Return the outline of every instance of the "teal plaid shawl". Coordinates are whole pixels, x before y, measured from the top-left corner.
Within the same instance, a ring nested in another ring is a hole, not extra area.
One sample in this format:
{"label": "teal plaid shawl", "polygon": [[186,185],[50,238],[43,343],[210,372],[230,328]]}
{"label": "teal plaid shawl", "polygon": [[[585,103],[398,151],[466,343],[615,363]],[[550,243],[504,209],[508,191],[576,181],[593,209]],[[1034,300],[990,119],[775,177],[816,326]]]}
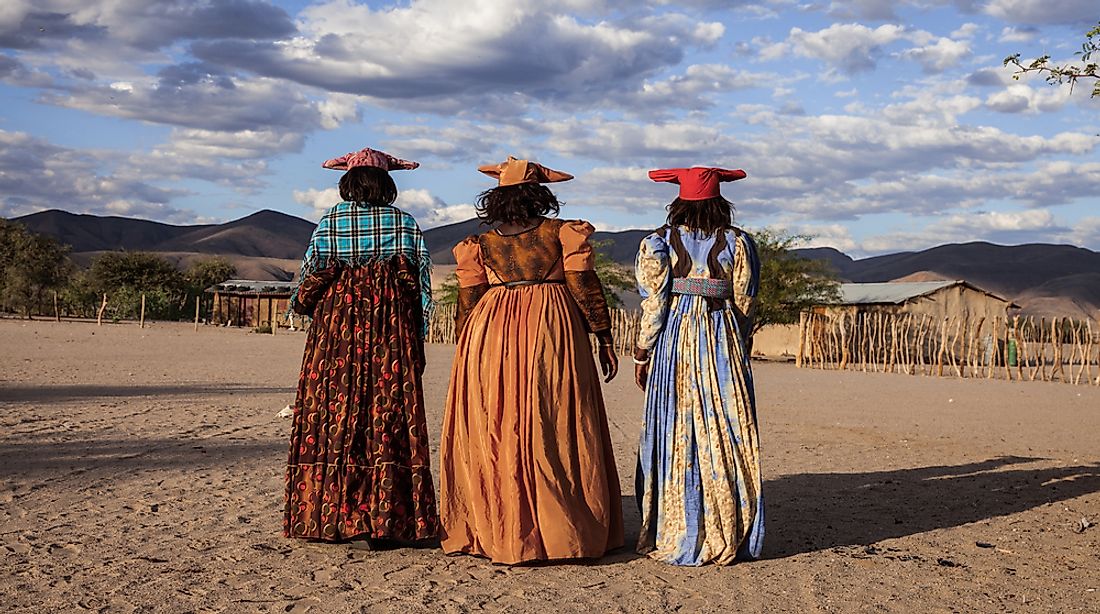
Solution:
{"label": "teal plaid shawl", "polygon": [[[314,272],[336,265],[357,266],[376,260],[386,260],[395,255],[404,255],[417,264],[420,272],[421,300],[424,318],[424,335],[434,306],[431,290],[431,259],[421,231],[415,219],[409,214],[393,206],[340,202],[323,215],[314,232],[304,256],[299,277],[299,283]],[[296,302],[297,288],[291,299],[292,304]]]}

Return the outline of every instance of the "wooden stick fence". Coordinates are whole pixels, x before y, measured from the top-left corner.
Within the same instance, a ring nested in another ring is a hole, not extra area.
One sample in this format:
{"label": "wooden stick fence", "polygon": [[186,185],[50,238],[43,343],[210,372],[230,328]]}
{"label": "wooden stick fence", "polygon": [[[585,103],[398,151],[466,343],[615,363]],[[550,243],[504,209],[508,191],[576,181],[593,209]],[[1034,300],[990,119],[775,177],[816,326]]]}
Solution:
{"label": "wooden stick fence", "polygon": [[843,312],[837,314],[802,314],[796,366],[807,368],[886,372],[928,376],[950,375],[967,378],[1004,379],[1015,381],[1049,381],[1100,386],[1100,326],[1092,321],[1067,318],[997,317],[993,319],[950,317],[939,320],[925,315],[876,312],[853,313]]}

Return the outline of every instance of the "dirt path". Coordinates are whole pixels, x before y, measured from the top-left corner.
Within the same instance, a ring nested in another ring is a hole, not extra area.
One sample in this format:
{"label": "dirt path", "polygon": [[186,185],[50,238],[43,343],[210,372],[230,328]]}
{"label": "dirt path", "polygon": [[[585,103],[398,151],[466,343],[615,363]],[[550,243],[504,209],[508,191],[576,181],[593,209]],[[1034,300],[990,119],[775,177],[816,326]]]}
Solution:
{"label": "dirt path", "polygon": [[[304,335],[259,336],[236,330],[157,324],[142,331],[134,325],[0,321],[0,605],[2,611],[191,612],[415,612],[534,611],[577,612],[1100,612],[1100,526],[1076,532],[1082,517],[1100,525],[1100,388],[1058,384],[993,382],[799,370],[787,365],[760,364],[756,368],[764,451],[768,523],[764,560],[725,568],[675,568],[637,557],[628,549],[593,563],[508,568],[423,548],[370,553],[344,546],[300,544],[280,537],[287,421],[275,415],[292,397]],[[624,494],[631,495],[641,398],[625,372],[605,390]],[[452,348],[432,345],[427,382],[430,427],[438,434]],[[638,513],[627,498],[627,529],[637,531]]]}

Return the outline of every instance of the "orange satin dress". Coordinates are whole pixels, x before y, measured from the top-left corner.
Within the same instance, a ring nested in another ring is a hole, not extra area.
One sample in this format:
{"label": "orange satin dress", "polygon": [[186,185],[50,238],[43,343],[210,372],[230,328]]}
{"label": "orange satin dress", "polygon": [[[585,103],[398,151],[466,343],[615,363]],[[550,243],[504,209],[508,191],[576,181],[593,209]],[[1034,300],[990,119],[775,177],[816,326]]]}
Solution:
{"label": "orange satin dress", "polygon": [[[459,335],[442,430],[440,508],[443,550],[448,553],[470,553],[507,565],[536,560],[598,557],[623,544],[622,500],[598,373],[588,333],[610,329],[608,311],[594,268],[594,253],[587,239],[594,229],[587,222],[546,219],[536,228],[513,236],[492,232],[467,239],[454,248],[460,287]],[[551,282],[507,287],[503,283],[534,280]]]}

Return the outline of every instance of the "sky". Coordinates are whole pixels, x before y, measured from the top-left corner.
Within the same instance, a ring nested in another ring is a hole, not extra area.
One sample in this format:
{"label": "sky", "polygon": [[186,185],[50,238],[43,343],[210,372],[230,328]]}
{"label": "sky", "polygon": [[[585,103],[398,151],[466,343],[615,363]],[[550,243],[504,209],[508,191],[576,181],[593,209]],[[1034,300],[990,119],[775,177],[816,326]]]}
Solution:
{"label": "sky", "polygon": [[0,15],[0,216],[13,217],[45,209],[137,217],[177,224],[228,221],[267,208],[314,220],[338,200],[338,172],[321,168],[322,161],[368,146],[421,163],[419,170],[394,172],[400,204],[428,228],[472,218],[477,194],[495,184],[475,168],[514,155],[571,173],[576,179],[551,186],[563,202],[561,217],[587,219],[603,230],[658,227],[677,186],[649,182],[648,169],[700,165],[745,169],[749,178],[722,186],[741,226],[811,235],[808,245],[834,247],[858,257],[981,239],[999,244],[1066,243],[1100,250],[1100,98],[1090,98],[1092,83],[1061,87],[1002,66],[1006,55],[1051,55],[1055,63],[1074,61],[1086,33],[1100,18],[1097,0],[677,0],[407,0],[399,2],[232,0],[2,0]]}

